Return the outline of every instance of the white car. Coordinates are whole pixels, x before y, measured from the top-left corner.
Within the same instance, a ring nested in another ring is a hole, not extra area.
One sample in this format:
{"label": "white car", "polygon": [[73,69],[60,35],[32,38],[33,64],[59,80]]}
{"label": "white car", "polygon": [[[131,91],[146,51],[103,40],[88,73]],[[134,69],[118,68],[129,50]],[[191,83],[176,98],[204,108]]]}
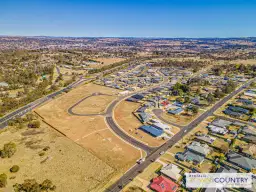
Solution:
{"label": "white car", "polygon": [[143,158],[141,159],[140,159],[136,162],[139,164],[140,164],[146,160]]}

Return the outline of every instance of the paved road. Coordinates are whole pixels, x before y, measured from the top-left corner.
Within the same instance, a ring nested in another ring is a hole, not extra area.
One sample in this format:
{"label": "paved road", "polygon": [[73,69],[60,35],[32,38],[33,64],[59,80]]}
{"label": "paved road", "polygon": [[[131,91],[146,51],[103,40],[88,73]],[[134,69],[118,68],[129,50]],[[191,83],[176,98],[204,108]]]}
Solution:
{"label": "paved road", "polygon": [[103,95],[112,96],[108,94],[98,93],[94,93],[90,95],[85,97],[73,105],[68,109],[68,113],[72,115],[79,116],[103,116],[107,115],[107,113],[103,113],[89,114],[85,114],[77,113],[73,112],[73,109],[85,100],[91,97],[96,96]]}
{"label": "paved road", "polygon": [[193,128],[210,116],[220,107],[230,99],[244,89],[247,88],[254,79],[252,79],[243,86],[232,92],[232,93],[225,97],[217,103],[209,110],[204,113],[196,119],[189,124],[188,126],[184,126],[180,131],[164,144],[161,146],[153,150],[146,158],[144,162],[138,165],[138,164],[133,167],[120,178],[119,180],[106,190],[106,191],[113,192],[117,192],[121,191],[122,187],[126,185],[142,171],[150,164],[154,161],[161,156],[159,152],[166,151],[192,130]]}
{"label": "paved road", "polygon": [[110,117],[106,117],[106,121],[113,131],[120,137],[134,146],[143,150],[148,154],[146,155],[148,155],[153,152],[156,148],[151,147],[145,144],[140,142],[132,137],[131,137],[124,132],[117,126],[112,117],[113,116],[108,116]]}
{"label": "paved road", "polygon": [[46,96],[28,104],[20,108],[13,112],[8,114],[2,118],[0,120],[0,130],[8,125],[8,120],[14,119],[14,118],[23,116],[24,115],[37,107],[42,104],[60,94],[68,90],[77,86],[87,80],[85,80],[81,78],[79,80],[69,85],[61,90],[57,91]]}

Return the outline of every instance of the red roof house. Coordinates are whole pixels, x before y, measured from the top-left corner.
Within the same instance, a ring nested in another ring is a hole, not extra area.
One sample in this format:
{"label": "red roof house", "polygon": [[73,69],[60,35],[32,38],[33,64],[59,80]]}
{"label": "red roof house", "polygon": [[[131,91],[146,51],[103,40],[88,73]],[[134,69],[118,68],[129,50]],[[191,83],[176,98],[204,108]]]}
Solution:
{"label": "red roof house", "polygon": [[163,106],[167,106],[169,103],[169,101],[165,100],[160,104]]}
{"label": "red roof house", "polygon": [[162,176],[160,176],[155,178],[154,177],[153,181],[150,186],[151,189],[157,192],[176,192],[178,188],[178,185],[174,182],[173,181],[166,178]]}

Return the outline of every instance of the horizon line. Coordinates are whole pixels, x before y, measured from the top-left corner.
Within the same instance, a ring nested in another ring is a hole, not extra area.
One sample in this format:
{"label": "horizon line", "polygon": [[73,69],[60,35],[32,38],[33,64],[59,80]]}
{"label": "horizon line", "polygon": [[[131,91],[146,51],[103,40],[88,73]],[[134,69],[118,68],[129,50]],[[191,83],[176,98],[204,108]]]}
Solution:
{"label": "horizon line", "polygon": [[143,39],[225,39],[229,38],[227,39],[249,38],[256,38],[256,36],[240,36],[220,37],[169,37],[147,36],[143,37],[139,36],[63,36],[45,35],[0,35],[0,37],[25,37],[34,38],[38,37],[62,38],[126,38]]}

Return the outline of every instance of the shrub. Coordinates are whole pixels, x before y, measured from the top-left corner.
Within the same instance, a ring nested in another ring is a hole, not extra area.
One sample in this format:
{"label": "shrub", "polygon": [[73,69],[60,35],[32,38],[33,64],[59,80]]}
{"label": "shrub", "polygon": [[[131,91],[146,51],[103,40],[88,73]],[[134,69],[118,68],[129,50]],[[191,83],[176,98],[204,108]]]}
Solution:
{"label": "shrub", "polygon": [[45,154],[45,152],[43,151],[38,153],[40,157],[41,156],[44,156]]}
{"label": "shrub", "polygon": [[1,174],[0,177],[0,188],[2,188],[6,186],[7,182],[7,175],[5,174]]}
{"label": "shrub", "polygon": [[43,148],[43,151],[47,151],[51,148],[48,146],[47,146]]}
{"label": "shrub", "polygon": [[37,120],[30,122],[28,125],[28,127],[33,128],[39,128],[40,126],[40,121],[38,120]]}
{"label": "shrub", "polygon": [[17,165],[15,165],[10,168],[10,172],[15,173],[19,171],[19,166]]}
{"label": "shrub", "polygon": [[52,184],[52,181],[48,179],[47,179],[43,181],[41,185],[40,183],[40,189],[45,191],[50,190],[55,190],[56,188],[56,186]]}
{"label": "shrub", "polygon": [[35,179],[27,179],[26,181],[25,179],[23,184],[19,184],[17,183],[14,185],[13,186],[15,192],[22,192],[26,191],[35,192],[40,192],[40,187],[38,183],[37,183]]}
{"label": "shrub", "polygon": [[23,184],[19,184],[17,183],[14,185],[13,186],[15,192],[26,192],[24,191],[31,192],[41,192],[54,191],[56,188],[56,186],[52,184],[52,182],[51,181],[47,179],[42,182],[41,184],[37,183],[35,179],[27,179],[26,181],[25,179]]}
{"label": "shrub", "polygon": [[5,144],[3,150],[0,151],[0,154],[2,158],[7,158],[5,157],[11,158],[9,157],[13,156],[16,151],[16,144],[12,142],[8,142],[10,143]]}

